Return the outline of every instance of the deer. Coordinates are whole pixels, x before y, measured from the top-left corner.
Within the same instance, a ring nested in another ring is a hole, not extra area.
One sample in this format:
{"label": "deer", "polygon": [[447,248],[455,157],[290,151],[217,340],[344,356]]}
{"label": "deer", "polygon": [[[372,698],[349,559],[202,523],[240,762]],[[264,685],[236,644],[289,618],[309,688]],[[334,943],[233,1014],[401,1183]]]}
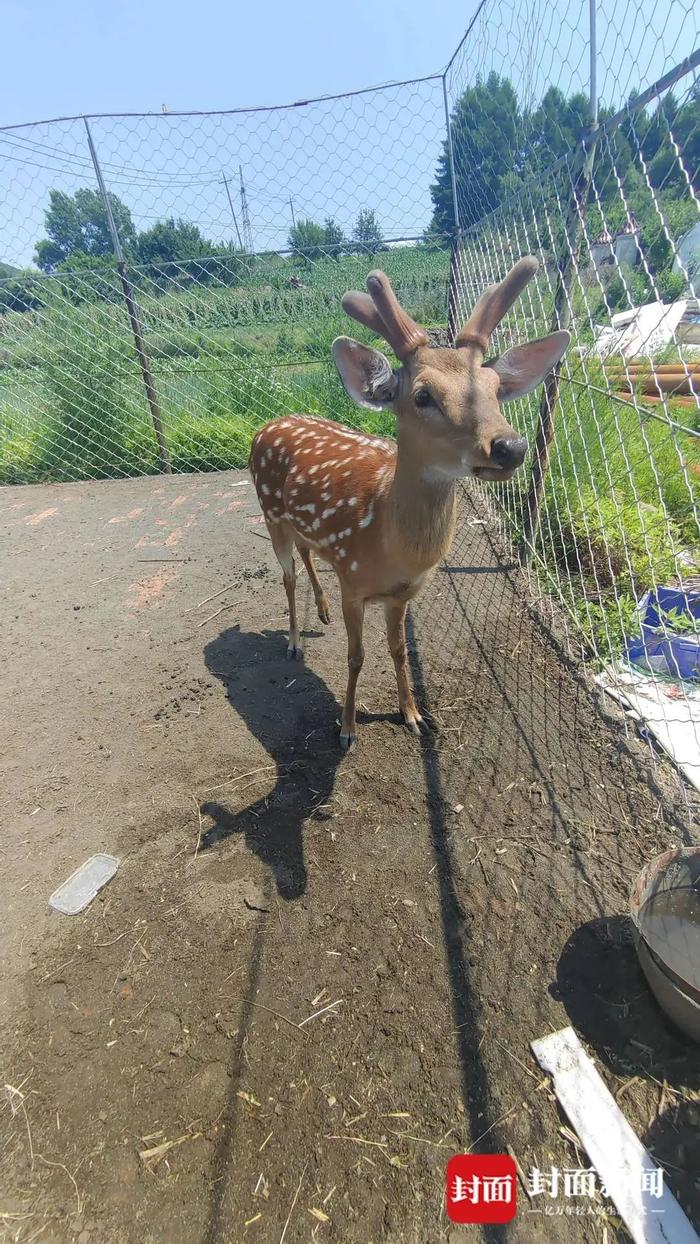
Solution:
{"label": "deer", "polygon": [[268,422],[253,438],[249,467],[276,558],[282,569],[289,610],[288,659],[303,659],[296,605],[295,549],[307,570],[320,622],[330,623],[329,605],[314,565],[316,554],[333,568],[338,579],[347,638],[348,679],[340,730],[340,748],[346,753],[356,744],[356,688],[364,660],[363,627],[366,605],[377,602],[384,606],[388,645],[395,669],[400,714],[410,731],[420,736],[426,725],[415,701],[408,670],[405,622],[408,604],[424,586],[450,547],[455,530],[456,482],[467,477],[502,483],[510,480],[525,460],[529,444],[505,419],[501,405],[530,393],[560,361],[571,337],[565,330],[508,349],[500,357],[488,358],[490,336],[538,270],[537,259],[525,256],[498,283],[485,288],[451,347],[431,347],[428,334],[402,307],[385,272],[374,270],[367,275],[366,292],[349,291],[341,299],[343,311],[389,345],[400,365],[395,370],[382,352],[347,336],[337,337],[330,348],[345,391],[359,407],[393,412],[396,439],[371,435],[317,415],[291,414]]}

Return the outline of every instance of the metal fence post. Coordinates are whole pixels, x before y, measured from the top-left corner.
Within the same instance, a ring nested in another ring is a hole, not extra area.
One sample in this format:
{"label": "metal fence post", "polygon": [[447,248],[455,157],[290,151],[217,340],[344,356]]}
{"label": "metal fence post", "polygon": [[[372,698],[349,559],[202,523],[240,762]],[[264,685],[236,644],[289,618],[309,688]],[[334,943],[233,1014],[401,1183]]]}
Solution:
{"label": "metal fence post", "polygon": [[458,264],[460,237],[460,221],[451,122],[447,90],[447,69],[442,76],[443,97],[446,133],[446,153],[449,160],[454,222],[454,231],[451,249],[448,290],[447,322],[449,343],[453,345],[456,337],[457,329],[457,314]]}
{"label": "metal fence post", "polygon": [[117,267],[127,308],[136,350],[138,356],[157,443],[162,470],[166,473],[172,473],[172,468],[164,432],[161,413],[158,403],[156,389],[144,340],[140,317],[112,210],[93,140],[87,117],[83,117],[91,156],[106,216],[116,260]]}
{"label": "metal fence post", "polygon": [[[582,235],[581,216],[585,211],[592,175],[598,136],[598,111],[596,55],[596,0],[589,0],[590,36],[589,48],[590,68],[590,126],[582,137],[579,159],[572,176],[572,193],[565,221],[564,248],[557,262],[557,281],[550,332],[568,328],[571,320],[570,286],[572,274],[578,267],[578,249]],[[554,433],[554,416],[559,394],[560,361],[546,379],[539,409],[539,415],[531,477],[522,518],[523,528],[519,556],[521,564],[527,565],[533,557],[541,519],[541,505],[545,479],[549,466],[549,449]]]}

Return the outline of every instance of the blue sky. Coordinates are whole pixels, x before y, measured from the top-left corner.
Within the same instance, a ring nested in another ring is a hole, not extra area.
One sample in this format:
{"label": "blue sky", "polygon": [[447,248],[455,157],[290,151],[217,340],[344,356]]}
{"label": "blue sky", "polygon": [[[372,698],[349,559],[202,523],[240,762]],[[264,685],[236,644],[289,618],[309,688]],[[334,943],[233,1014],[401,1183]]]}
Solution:
{"label": "blue sky", "polygon": [[[445,67],[476,6],[420,0],[361,0],[341,7],[319,0],[234,4],[205,0],[196,5],[179,0],[101,1],[6,0],[3,12],[3,86],[0,125],[82,113],[232,108],[285,103],[433,73]],[[234,207],[240,217],[238,165],[243,164],[255,249],[284,246],[291,216],[290,197],[297,217],[333,215],[348,232],[360,207],[374,207],[387,237],[419,235],[430,217],[429,187],[444,134],[440,81],[286,111],[219,118],[108,119],[93,122],[94,137],[110,187],[128,203],[139,229],[170,213],[196,221],[207,235],[226,242],[234,230],[221,174],[232,178]],[[489,0],[449,82],[453,95],[491,67],[512,77],[523,100],[536,101],[551,81],[567,92],[587,87],[587,17],[580,0]],[[0,134],[0,260],[29,264],[52,185],[68,191],[94,183],[81,121]],[[600,96],[618,104],[634,86],[651,82],[690,50],[683,23],[697,26],[683,0],[608,0],[600,5]]]}
{"label": "blue sky", "polygon": [[122,0],[48,2],[44,0],[7,0],[3,8],[3,85],[0,125],[72,113],[133,110],[209,108],[216,109],[289,101],[442,70],[465,29],[467,10],[458,3],[441,5],[439,20],[434,9],[417,0],[356,0],[342,7],[324,0],[248,2],[148,0],[144,3]]}

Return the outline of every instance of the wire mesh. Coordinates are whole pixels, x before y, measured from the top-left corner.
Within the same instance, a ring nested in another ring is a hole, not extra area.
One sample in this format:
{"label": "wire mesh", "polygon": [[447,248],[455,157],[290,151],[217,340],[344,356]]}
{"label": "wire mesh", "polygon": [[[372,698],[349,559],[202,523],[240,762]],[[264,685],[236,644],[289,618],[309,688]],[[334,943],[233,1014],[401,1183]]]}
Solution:
{"label": "wire mesh", "polygon": [[[289,409],[315,412],[391,434],[391,416],[358,410],[346,397],[330,360],[330,343],[349,326],[339,307],[344,290],[364,285],[368,268],[381,264],[413,316],[441,334],[465,318],[479,292],[526,252],[540,258],[540,274],[496,332],[495,351],[564,325],[573,337],[556,383],[517,404],[515,419],[534,450],[512,485],[480,493],[508,541],[521,548],[537,596],[558,601],[569,647],[611,668],[640,626],[640,600],[670,584],[687,595],[700,572],[700,305],[696,299],[700,257],[700,98],[697,8],[685,0],[637,0],[598,14],[596,45],[588,11],[570,1],[483,0],[443,75],[287,106],[209,113],[98,116],[88,121],[125,263],[119,267],[82,116],[0,130],[0,480],[13,483],[108,478],[159,472],[164,466],[155,424],[161,419],[168,463],[176,472],[242,467],[256,426]],[[656,638],[695,637],[694,620],[660,612]]]}
{"label": "wire mesh", "polygon": [[[540,258],[540,274],[498,330],[495,350],[564,327],[573,335],[557,381],[516,404],[515,422],[533,445],[532,473],[522,472],[505,488],[491,488],[486,504],[528,565],[534,595],[564,606],[560,616],[569,649],[595,658],[606,687],[639,690],[641,665],[653,686],[646,719],[684,720],[695,733],[696,695],[691,681],[679,683],[681,647],[690,663],[698,627],[692,615],[700,563],[698,515],[700,359],[698,179],[700,175],[700,93],[697,70],[698,14],[674,2],[653,16],[642,3],[599,15],[596,98],[591,95],[589,14],[576,7],[485,5],[447,71],[454,178],[453,194],[442,196],[443,226],[458,229],[451,293],[455,322],[464,319],[475,297],[526,252]],[[677,597],[658,595],[665,588],[677,589]],[[446,185],[446,157],[440,172]]]}
{"label": "wire mesh", "polygon": [[[405,299],[428,321],[443,321],[449,263],[446,249],[415,246],[429,220],[430,182],[444,129],[443,81],[439,77],[290,106],[211,114],[96,117],[88,122],[128,271],[172,467],[178,472],[244,466],[254,428],[285,409],[313,410],[358,422],[330,363],[330,342],[346,326],[339,299],[349,285],[362,284],[378,254]],[[114,477],[161,469],[146,393],[82,118],[5,129],[0,134],[0,179],[6,189],[0,209],[0,255],[19,270],[0,279],[0,410],[4,431],[1,476],[8,482]]]}

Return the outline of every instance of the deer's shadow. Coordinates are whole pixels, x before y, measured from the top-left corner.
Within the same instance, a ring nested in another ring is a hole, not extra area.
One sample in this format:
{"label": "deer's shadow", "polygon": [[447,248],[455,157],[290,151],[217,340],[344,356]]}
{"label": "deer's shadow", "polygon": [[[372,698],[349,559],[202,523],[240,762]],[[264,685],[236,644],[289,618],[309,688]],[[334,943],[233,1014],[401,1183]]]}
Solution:
{"label": "deer's shadow", "polygon": [[[302,830],[307,818],[326,819],[337,768],[341,760],[337,722],[341,710],[325,683],[306,664],[285,660],[286,636],[282,631],[246,632],[236,626],[225,631],[203,649],[207,668],[224,683],[232,708],[270,755],[270,771],[250,775],[251,792],[260,779],[267,794],[240,808],[248,779],[232,784],[230,796],[221,791],[221,798],[201,804],[201,813],[212,818],[215,824],[203,834],[200,849],[210,848],[233,834],[244,834],[246,845],[272,870],[280,896],[291,901],[305,893],[307,882]],[[276,784],[270,792],[269,781],[274,776]]]}

